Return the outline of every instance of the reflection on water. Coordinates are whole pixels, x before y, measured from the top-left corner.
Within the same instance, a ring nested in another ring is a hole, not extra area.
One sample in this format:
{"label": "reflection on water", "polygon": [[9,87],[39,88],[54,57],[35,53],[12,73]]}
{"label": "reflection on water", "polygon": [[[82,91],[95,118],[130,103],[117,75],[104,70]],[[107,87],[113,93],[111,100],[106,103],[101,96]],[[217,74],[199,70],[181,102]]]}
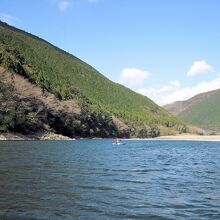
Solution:
{"label": "reflection on water", "polygon": [[0,219],[131,219],[220,219],[220,142],[183,142],[153,141],[129,141],[124,145],[114,146],[111,140],[87,140],[83,141],[52,141],[0,142]]}

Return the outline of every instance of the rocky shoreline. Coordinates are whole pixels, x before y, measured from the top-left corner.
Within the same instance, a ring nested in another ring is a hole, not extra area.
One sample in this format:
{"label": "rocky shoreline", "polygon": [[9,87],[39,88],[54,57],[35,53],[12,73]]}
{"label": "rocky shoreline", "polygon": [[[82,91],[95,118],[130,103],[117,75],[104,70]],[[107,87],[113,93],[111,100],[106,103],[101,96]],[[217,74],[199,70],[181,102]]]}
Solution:
{"label": "rocky shoreline", "polygon": [[49,133],[42,133],[31,135],[26,136],[21,134],[13,133],[1,133],[0,136],[0,141],[5,141],[9,140],[11,141],[16,140],[14,141],[25,140],[75,140],[68,137],[58,134],[51,132],[47,132]]}

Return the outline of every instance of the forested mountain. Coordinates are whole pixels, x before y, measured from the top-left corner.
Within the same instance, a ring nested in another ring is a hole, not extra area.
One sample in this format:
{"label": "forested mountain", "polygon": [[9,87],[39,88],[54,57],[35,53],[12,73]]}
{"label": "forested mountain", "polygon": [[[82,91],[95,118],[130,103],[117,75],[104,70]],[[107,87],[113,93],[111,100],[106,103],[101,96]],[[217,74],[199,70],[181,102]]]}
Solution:
{"label": "forested mountain", "polygon": [[219,89],[197,95],[185,101],[180,101],[164,106],[166,109],[185,120],[187,122],[198,126],[207,130],[211,132],[218,133],[220,133],[220,89]]}
{"label": "forested mountain", "polygon": [[[112,82],[92,67],[86,63],[74,56],[33,35],[6,24],[0,21],[0,53],[1,79],[3,79],[3,73],[7,73],[6,79],[0,89],[0,93],[6,98],[0,103],[0,125],[2,132],[8,131],[25,132],[32,131],[28,127],[37,128],[36,124],[40,123],[41,130],[51,130],[71,137],[78,136],[100,136],[104,137],[117,136],[136,136],[143,137],[156,136],[163,132],[169,133],[176,132],[184,132],[186,128],[184,123],[146,97],[139,94],[119,84]],[[23,93],[16,80],[18,74],[24,80],[28,90],[27,82],[30,90],[33,85],[39,89],[38,95],[31,94],[27,97],[25,93]],[[23,106],[20,116],[23,112],[29,118],[18,119],[16,112],[20,103],[24,103],[25,98],[30,98],[29,108]],[[8,87],[10,87],[15,97],[12,99],[8,93]],[[47,96],[53,96],[49,103],[45,101]],[[37,106],[42,106],[41,112]],[[31,129],[35,132],[40,129]],[[19,124],[22,120],[23,127]],[[12,107],[8,103],[13,103]],[[29,124],[25,125],[26,120]],[[9,76],[11,73],[11,82]],[[13,117],[9,114],[15,114]]]}

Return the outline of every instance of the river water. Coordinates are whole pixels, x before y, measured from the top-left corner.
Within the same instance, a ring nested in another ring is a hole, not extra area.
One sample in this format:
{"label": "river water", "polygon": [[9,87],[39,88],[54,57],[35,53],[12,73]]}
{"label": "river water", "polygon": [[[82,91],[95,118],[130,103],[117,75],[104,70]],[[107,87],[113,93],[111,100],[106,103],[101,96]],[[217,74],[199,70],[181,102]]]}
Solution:
{"label": "river water", "polygon": [[127,141],[125,145],[116,146],[112,144],[112,140],[80,140],[78,141],[34,141],[0,142],[0,219],[101,219],[220,219],[220,142],[162,141]]}

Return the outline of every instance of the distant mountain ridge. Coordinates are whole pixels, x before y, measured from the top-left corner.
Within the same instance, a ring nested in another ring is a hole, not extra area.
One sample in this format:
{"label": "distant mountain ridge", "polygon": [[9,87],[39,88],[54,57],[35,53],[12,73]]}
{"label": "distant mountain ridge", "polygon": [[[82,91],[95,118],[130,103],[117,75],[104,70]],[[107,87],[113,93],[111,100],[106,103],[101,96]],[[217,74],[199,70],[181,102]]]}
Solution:
{"label": "distant mountain ridge", "polygon": [[[41,124],[42,130],[52,129],[56,132],[72,137],[79,136],[88,137],[99,136],[103,137],[124,136],[150,137],[159,135],[162,131],[175,132],[183,132],[187,129],[184,122],[157,105],[151,100],[119,84],[112,82],[92,67],[78,58],[33,35],[6,24],[0,21],[0,66],[3,68],[1,72],[8,71],[11,76],[11,82],[8,78],[4,82],[5,88],[10,87],[10,88],[18,86],[13,78],[14,74],[18,74],[41,91],[40,96],[47,94],[55,96],[53,102],[49,104],[44,102],[44,114],[41,115],[38,108],[31,102],[35,99],[29,100],[32,107],[27,109],[23,105],[23,110],[32,117],[32,122],[36,122],[42,119]],[[0,106],[1,115],[0,122],[0,129],[6,131],[9,129],[24,132],[28,132],[28,125],[19,126],[19,121],[24,121],[24,118],[9,118],[7,118],[7,108],[12,116],[16,111],[19,102],[14,103],[13,108],[8,104],[13,101],[10,99],[4,107]],[[59,120],[59,127],[48,119],[49,115],[55,120]],[[13,119],[18,124],[11,126],[5,122]],[[16,99],[23,100],[23,95],[19,93]],[[76,108],[71,108],[68,102],[75,103]],[[6,89],[0,92],[9,97]],[[18,87],[12,91],[22,91]],[[41,104],[42,97],[37,97]],[[30,127],[34,128],[29,120]],[[50,114],[55,112],[55,116]],[[25,128],[23,131],[20,127]]]}
{"label": "distant mountain ridge", "polygon": [[215,90],[199,94],[185,101],[178,101],[164,106],[167,110],[180,117],[187,122],[208,130],[219,133],[220,131],[220,89],[216,89],[218,90]]}

